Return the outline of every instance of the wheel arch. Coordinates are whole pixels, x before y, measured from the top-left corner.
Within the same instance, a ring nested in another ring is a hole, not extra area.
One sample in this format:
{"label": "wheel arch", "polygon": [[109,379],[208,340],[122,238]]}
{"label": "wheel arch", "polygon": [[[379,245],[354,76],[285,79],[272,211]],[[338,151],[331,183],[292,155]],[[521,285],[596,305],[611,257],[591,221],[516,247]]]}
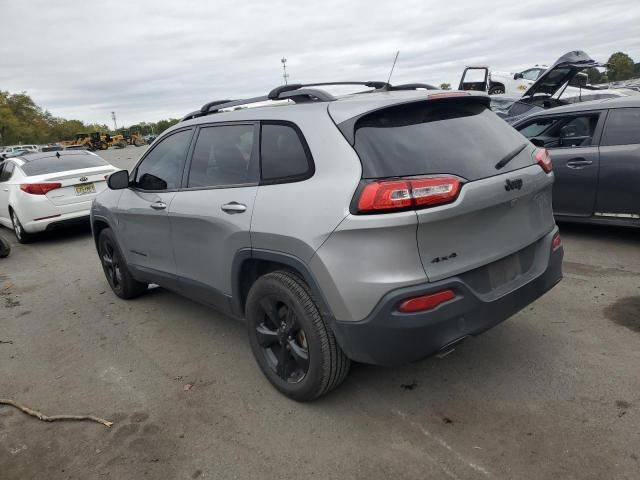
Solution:
{"label": "wheel arch", "polygon": [[330,308],[312,272],[304,262],[295,256],[282,252],[248,248],[237,251],[232,264],[232,309],[235,315],[244,317],[244,308],[248,292],[255,281],[265,274],[278,270],[289,271],[301,277],[309,287],[314,298],[317,303],[322,315],[326,319],[329,326],[333,327],[334,317]]}
{"label": "wheel arch", "polygon": [[102,231],[106,228],[111,228],[111,226],[105,218],[101,217],[94,217],[91,222],[91,226],[94,242],[97,249],[98,246],[98,239]]}

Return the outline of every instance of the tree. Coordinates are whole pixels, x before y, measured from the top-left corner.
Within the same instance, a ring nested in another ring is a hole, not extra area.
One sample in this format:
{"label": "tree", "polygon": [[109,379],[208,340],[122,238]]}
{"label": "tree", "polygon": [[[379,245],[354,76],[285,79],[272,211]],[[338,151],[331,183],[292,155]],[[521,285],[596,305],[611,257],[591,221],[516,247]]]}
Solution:
{"label": "tree", "polygon": [[440,89],[443,90],[450,90],[451,88],[451,84],[449,83],[441,83],[440,85]]}
{"label": "tree", "polygon": [[586,72],[588,76],[588,80],[590,84],[597,84],[602,82],[602,75],[598,69],[596,68],[589,68]]}
{"label": "tree", "polygon": [[609,64],[608,73],[608,77],[610,81],[620,81],[632,78],[634,73],[634,63],[630,56],[622,52],[617,52],[612,54],[607,63]]}

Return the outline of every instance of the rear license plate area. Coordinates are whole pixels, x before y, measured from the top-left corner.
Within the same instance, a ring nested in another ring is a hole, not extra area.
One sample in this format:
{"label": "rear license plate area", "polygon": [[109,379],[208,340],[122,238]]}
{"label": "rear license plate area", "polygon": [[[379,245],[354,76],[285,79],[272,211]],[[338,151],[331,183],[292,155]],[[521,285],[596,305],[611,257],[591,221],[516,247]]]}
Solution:
{"label": "rear license plate area", "polygon": [[74,185],[75,193],[78,196],[96,193],[96,191],[94,183],[84,183],[86,184],[82,184]]}
{"label": "rear license plate area", "polygon": [[520,259],[520,255],[516,253],[497,261],[490,265],[488,267],[489,278],[492,290],[506,284],[514,280],[522,274],[522,267]]}

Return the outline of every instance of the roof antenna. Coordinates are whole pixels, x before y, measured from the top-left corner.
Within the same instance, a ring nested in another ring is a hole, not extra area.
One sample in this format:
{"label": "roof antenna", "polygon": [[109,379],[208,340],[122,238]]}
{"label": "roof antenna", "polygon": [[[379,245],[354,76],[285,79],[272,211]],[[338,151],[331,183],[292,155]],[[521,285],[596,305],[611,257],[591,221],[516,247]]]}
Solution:
{"label": "roof antenna", "polygon": [[397,51],[395,56],[391,70],[388,77],[387,84],[390,85],[390,80],[394,70],[399,54],[399,51]]}

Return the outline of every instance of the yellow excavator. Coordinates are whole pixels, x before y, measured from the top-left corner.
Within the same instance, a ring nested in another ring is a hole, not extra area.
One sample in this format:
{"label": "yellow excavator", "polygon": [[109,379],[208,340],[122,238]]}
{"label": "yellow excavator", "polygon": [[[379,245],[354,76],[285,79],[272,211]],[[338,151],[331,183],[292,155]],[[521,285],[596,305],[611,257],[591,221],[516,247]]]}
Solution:
{"label": "yellow excavator", "polygon": [[121,129],[117,132],[123,136],[124,140],[126,141],[128,145],[133,145],[137,147],[144,145],[145,141],[142,136],[138,133],[132,133],[127,129]]}

